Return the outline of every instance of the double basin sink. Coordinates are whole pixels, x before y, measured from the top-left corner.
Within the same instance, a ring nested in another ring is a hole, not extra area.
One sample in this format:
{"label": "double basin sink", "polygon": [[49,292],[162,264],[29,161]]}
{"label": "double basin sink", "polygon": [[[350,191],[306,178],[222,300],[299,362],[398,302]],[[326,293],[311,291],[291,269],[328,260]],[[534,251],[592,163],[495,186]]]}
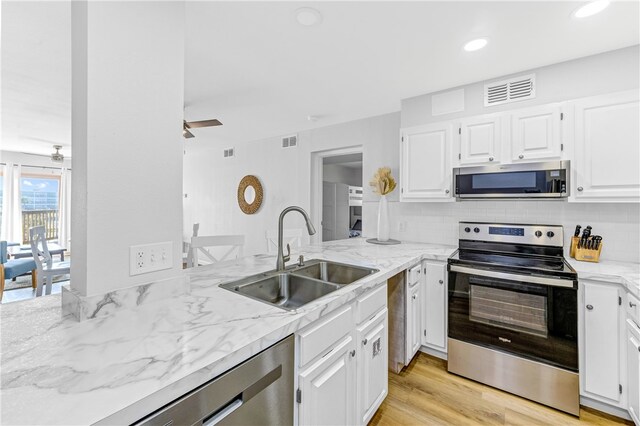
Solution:
{"label": "double basin sink", "polygon": [[294,310],[343,287],[379,271],[375,269],[321,260],[309,260],[304,265],[288,268],[284,271],[271,271],[220,285],[220,287],[286,310]]}

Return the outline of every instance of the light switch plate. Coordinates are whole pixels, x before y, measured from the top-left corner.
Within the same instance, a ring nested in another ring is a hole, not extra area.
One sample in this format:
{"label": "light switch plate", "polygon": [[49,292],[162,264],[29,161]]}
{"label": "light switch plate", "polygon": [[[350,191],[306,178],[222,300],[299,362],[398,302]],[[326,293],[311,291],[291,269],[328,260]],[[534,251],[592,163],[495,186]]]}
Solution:
{"label": "light switch plate", "polygon": [[172,252],[172,242],[164,242],[151,244],[130,246],[130,276],[132,276],[172,268],[172,261],[173,257]]}

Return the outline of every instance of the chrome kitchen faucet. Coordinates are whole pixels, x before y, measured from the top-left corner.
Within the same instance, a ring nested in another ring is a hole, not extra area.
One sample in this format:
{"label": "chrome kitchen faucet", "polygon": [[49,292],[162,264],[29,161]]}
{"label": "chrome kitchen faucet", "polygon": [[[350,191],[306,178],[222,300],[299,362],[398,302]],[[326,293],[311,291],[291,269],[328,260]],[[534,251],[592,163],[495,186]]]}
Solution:
{"label": "chrome kitchen faucet", "polygon": [[283,219],[286,214],[291,211],[297,211],[304,217],[309,235],[314,235],[316,231],[306,211],[300,207],[296,206],[291,206],[284,209],[279,216],[278,229],[278,247],[276,271],[285,271],[285,263],[290,260],[290,245],[287,243],[287,255],[283,255]]}

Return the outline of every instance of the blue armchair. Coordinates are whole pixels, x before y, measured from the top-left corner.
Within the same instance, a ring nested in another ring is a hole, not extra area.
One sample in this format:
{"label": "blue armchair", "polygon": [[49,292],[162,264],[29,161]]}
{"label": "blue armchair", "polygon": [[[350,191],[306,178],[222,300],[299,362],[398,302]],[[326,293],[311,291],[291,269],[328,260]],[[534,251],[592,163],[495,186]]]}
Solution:
{"label": "blue armchair", "polygon": [[32,280],[32,287],[36,289],[37,283],[37,267],[34,258],[27,258],[8,260],[7,251],[7,241],[0,241],[0,300],[2,300],[6,279],[12,279],[18,276],[31,272]]}

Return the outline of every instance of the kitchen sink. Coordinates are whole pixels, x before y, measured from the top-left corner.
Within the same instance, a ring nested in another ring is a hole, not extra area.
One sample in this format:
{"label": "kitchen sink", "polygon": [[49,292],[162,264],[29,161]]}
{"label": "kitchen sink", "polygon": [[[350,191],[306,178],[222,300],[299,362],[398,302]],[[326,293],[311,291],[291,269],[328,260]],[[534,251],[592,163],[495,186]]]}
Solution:
{"label": "kitchen sink", "polygon": [[350,284],[378,271],[377,269],[368,268],[344,264],[330,261],[316,260],[308,261],[305,266],[299,267],[294,270],[294,274],[305,276],[335,284],[344,285]]}
{"label": "kitchen sink", "polygon": [[358,280],[368,275],[378,272],[376,269],[366,268],[326,261],[312,260],[301,266],[296,266],[281,272],[273,271],[249,277],[220,285],[221,288],[288,310],[294,310]]}

